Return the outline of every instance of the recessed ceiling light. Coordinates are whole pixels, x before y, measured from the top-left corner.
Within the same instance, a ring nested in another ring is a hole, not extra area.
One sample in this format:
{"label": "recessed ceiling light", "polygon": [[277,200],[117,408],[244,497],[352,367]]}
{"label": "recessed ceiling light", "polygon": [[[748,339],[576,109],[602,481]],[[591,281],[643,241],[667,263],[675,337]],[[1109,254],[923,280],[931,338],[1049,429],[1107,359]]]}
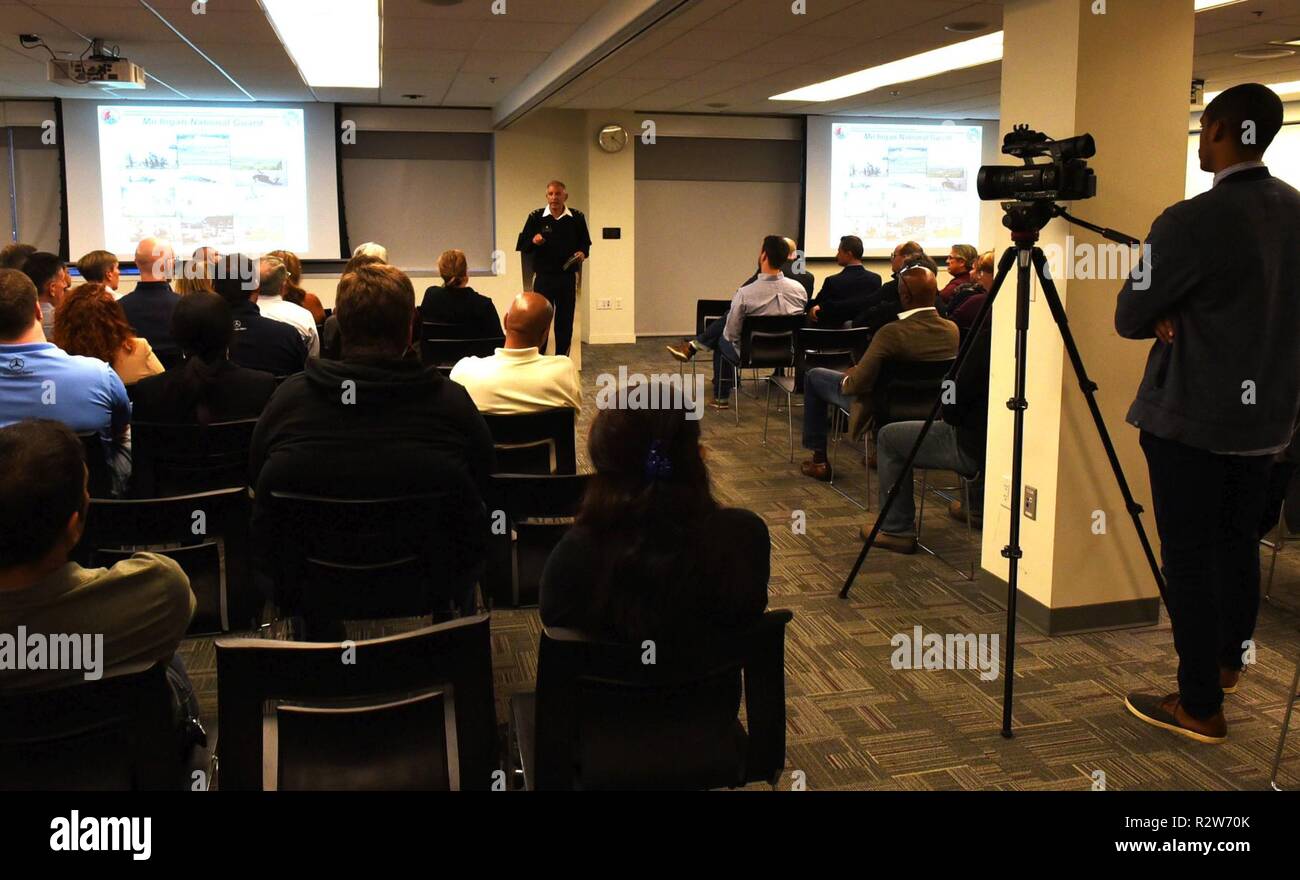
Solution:
{"label": "recessed ceiling light", "polygon": [[1298,39],[1286,40],[1272,41],[1272,44],[1277,45],[1281,45],[1300,46],[1300,38],[1296,38]]}
{"label": "recessed ceiling light", "polygon": [[420,99],[426,97],[422,94],[416,94],[413,93],[409,94],[405,94],[401,95],[402,98],[410,100],[415,100]]}
{"label": "recessed ceiling light", "polygon": [[313,87],[378,88],[380,84],[380,64],[379,53],[380,31],[379,0],[314,0],[311,4],[297,0],[259,0],[274,30],[307,84]]}
{"label": "recessed ceiling light", "polygon": [[1245,60],[1263,61],[1268,60],[1274,60],[1291,56],[1296,54],[1295,50],[1279,47],[1266,48],[1243,50],[1234,53],[1234,57]]}
{"label": "recessed ceiling light", "polygon": [[989,23],[980,21],[958,21],[943,25],[944,29],[951,32],[962,34],[972,34],[984,30],[989,27]]}

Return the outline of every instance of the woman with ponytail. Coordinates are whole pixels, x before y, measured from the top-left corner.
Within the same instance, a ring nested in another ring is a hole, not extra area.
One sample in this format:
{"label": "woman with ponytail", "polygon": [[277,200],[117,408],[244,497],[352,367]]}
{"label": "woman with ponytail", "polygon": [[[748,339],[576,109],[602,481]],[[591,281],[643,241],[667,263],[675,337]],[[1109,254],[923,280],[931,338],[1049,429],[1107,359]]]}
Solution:
{"label": "woman with ponytail", "polygon": [[228,350],[235,328],[230,306],[220,295],[203,291],[195,291],[179,300],[173,312],[171,334],[186,356],[182,366],[138,383],[133,390],[133,417],[135,421],[175,424],[206,423],[257,418],[276,388],[275,377],[269,373],[239,367],[229,360]]}
{"label": "woman with ponytail", "polygon": [[[686,408],[635,409],[619,408],[599,410],[591,426],[588,448],[594,471],[575,523],[554,550],[542,575],[539,608],[544,625],[577,629],[592,635],[630,642],[700,638],[712,630],[738,626],[753,620],[766,609],[771,543],[765,522],[749,510],[721,507],[713,497],[700,442],[700,421],[689,417]],[[669,388],[653,381],[648,399],[667,404]]]}

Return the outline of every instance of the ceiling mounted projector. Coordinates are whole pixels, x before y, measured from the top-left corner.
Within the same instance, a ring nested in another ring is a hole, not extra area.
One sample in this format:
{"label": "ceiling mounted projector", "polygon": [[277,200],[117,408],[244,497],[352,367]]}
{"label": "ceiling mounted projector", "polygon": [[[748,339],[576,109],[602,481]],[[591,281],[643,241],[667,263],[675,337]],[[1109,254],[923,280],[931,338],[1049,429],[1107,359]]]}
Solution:
{"label": "ceiling mounted projector", "polygon": [[124,58],[95,53],[88,58],[67,60],[53,59],[47,62],[47,79],[52,82],[74,85],[92,84],[113,89],[146,89],[146,75],[144,69]]}

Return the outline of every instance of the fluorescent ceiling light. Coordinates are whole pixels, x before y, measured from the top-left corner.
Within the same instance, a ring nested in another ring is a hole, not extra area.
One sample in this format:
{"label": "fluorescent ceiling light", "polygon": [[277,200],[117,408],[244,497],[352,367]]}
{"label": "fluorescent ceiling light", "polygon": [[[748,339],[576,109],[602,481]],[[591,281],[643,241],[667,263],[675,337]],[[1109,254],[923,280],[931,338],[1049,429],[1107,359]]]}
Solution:
{"label": "fluorescent ceiling light", "polygon": [[1199,12],[1224,6],[1237,4],[1245,0],[1195,0],[1194,11]]}
{"label": "fluorescent ceiling light", "polygon": [[378,88],[380,84],[380,27],[379,0],[259,0],[277,35],[309,87]]}
{"label": "fluorescent ceiling light", "polygon": [[972,67],[1001,60],[1003,48],[1003,31],[994,33],[959,42],[774,96],[770,100],[809,102],[832,101],[872,91],[890,85],[927,78],[943,73]]}
{"label": "fluorescent ceiling light", "polygon": [[[1300,80],[1278,83],[1264,83],[1269,89],[1273,91],[1281,97],[1292,95],[1300,94]],[[1203,99],[1204,104],[1207,104],[1221,94],[1221,91],[1205,93]]]}

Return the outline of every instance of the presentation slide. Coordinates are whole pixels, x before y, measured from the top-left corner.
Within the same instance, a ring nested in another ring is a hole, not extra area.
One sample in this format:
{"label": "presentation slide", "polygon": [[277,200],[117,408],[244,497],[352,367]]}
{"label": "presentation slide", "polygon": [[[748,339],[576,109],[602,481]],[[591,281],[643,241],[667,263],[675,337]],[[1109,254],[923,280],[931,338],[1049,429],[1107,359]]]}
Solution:
{"label": "presentation slide", "polygon": [[811,256],[833,256],[842,235],[853,234],[862,238],[867,255],[886,256],[901,241],[915,240],[936,253],[958,242],[979,243],[981,204],[976,191],[976,177],[983,158],[985,127],[979,124],[923,123],[894,123],[809,118],[807,214],[805,220],[806,244]]}
{"label": "presentation slide", "polygon": [[[129,259],[141,238],[154,237],[170,240],[178,256],[187,256],[200,246],[211,246],[224,253],[288,249],[304,257],[339,258],[338,205],[332,129],[332,109],[328,106],[222,105],[79,102],[91,105],[89,126],[85,106],[64,117],[69,130],[68,153],[69,193],[82,195],[70,201],[70,257],[101,247]],[[92,205],[89,193],[99,194]]]}
{"label": "presentation slide", "polygon": [[[1273,175],[1300,189],[1300,122],[1284,124],[1265,154],[1265,161]],[[1194,131],[1189,138],[1186,198],[1191,198],[1209,190],[1213,182],[1213,175],[1200,170],[1198,153],[1199,133]]]}

